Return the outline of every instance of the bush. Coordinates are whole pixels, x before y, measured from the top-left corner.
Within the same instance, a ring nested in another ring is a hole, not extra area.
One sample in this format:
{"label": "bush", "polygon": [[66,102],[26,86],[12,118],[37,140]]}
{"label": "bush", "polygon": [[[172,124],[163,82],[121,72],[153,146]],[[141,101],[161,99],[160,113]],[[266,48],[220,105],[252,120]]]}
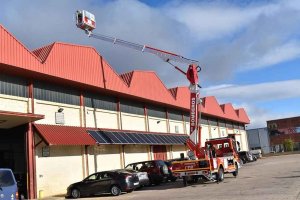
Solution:
{"label": "bush", "polygon": [[286,151],[293,151],[294,147],[294,143],[295,144],[293,140],[290,138],[289,139],[285,139],[283,143],[284,147]]}

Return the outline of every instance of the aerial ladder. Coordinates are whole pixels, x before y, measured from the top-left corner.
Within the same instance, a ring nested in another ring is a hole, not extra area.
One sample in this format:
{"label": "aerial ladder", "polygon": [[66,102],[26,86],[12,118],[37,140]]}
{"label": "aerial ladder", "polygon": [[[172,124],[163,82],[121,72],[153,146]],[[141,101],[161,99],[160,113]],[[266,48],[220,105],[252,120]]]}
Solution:
{"label": "aerial ladder", "polygon": [[[136,50],[141,52],[154,54],[159,57],[164,61],[172,65],[175,69],[184,74],[190,83],[189,87],[190,93],[190,136],[186,143],[189,149],[188,155],[191,159],[195,159],[200,157],[204,154],[200,147],[201,141],[201,126],[199,122],[201,117],[200,109],[200,88],[198,74],[201,70],[199,66],[199,62],[196,60],[189,59],[177,54],[155,48],[145,45],[138,44],[113,37],[92,32],[96,27],[95,15],[87,11],[83,10],[77,10],[75,14],[76,22],[76,26],[84,31],[89,37],[97,39],[108,42],[113,44],[118,45]],[[189,65],[187,71],[184,71],[171,62],[183,63]]]}

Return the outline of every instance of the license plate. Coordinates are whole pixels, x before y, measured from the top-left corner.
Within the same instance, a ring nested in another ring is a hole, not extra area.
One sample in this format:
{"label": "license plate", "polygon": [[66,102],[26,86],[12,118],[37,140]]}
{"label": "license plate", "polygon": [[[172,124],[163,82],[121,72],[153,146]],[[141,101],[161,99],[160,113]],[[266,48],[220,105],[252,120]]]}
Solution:
{"label": "license plate", "polygon": [[140,183],[137,182],[135,183],[134,184],[134,185],[138,185]]}

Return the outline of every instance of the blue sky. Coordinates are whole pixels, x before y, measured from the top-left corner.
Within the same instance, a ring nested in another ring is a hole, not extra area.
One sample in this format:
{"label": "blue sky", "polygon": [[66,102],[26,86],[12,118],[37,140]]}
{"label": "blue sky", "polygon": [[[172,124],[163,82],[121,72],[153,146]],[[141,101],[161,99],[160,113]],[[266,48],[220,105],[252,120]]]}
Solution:
{"label": "blue sky", "polygon": [[[97,20],[97,27],[96,32],[174,52],[189,58],[199,60],[203,70],[200,75],[203,96],[216,96],[220,104],[230,102],[237,108],[241,107],[245,108],[251,120],[250,128],[262,127],[266,125],[266,120],[288,117],[299,116],[300,112],[299,102],[300,98],[300,70],[299,66],[300,60],[300,1],[296,0],[273,1],[269,0],[243,1],[233,0],[199,1],[169,0],[171,1],[125,0],[106,1],[102,0],[88,0],[84,1],[74,0],[54,0],[50,1],[28,0],[13,0],[1,2],[2,11],[0,15],[0,23],[5,27],[31,50],[56,41],[60,41],[92,46],[98,50],[117,72],[121,73],[136,69],[151,70],[156,71],[169,88],[189,84],[182,75],[153,55],[144,54],[87,38],[82,31],[76,29],[72,16],[76,9],[85,9],[95,13]],[[187,66],[180,65],[183,69]]]}

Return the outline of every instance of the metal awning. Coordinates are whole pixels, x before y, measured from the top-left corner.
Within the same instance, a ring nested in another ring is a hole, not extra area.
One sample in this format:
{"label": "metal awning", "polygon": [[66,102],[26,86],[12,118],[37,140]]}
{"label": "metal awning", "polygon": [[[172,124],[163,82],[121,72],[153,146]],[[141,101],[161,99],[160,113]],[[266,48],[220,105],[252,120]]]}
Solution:
{"label": "metal awning", "polygon": [[57,125],[34,124],[35,129],[39,134],[44,141],[49,145],[96,145],[96,143],[94,139],[87,133],[86,128],[82,127],[63,126]]}
{"label": "metal awning", "polygon": [[96,140],[98,144],[131,144],[164,145],[181,145],[185,144],[188,137],[187,135],[171,134],[150,133],[148,132],[136,132],[114,131],[106,131],[88,130],[88,133]]}
{"label": "metal awning", "polygon": [[7,111],[0,111],[0,128],[7,129],[15,127],[32,122],[42,119],[44,119],[44,115],[43,115],[28,113],[11,112]]}

